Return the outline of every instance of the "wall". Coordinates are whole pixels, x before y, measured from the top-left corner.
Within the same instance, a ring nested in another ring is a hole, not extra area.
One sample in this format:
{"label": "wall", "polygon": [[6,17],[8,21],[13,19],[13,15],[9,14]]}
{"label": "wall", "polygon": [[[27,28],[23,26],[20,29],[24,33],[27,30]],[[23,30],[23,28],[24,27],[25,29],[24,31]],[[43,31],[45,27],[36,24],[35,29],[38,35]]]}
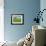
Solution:
{"label": "wall", "polygon": [[[5,39],[5,40],[10,41],[17,41],[21,38],[25,36],[30,30],[31,32],[32,25],[36,24],[34,23],[36,22],[33,22],[34,17],[38,16],[36,15],[36,11],[37,13],[40,9],[40,0],[4,0],[4,6],[5,4],[4,9],[4,29],[5,33],[4,31]],[[11,14],[24,14],[24,25],[11,25]]]}
{"label": "wall", "polygon": [[[42,18],[43,16],[43,23],[41,20],[40,25],[41,25],[46,27],[46,19],[45,21],[46,17],[46,10],[43,12]],[[46,6],[46,0],[41,0],[40,2],[40,6],[41,12],[44,8],[45,10],[46,8],[45,4]]]}

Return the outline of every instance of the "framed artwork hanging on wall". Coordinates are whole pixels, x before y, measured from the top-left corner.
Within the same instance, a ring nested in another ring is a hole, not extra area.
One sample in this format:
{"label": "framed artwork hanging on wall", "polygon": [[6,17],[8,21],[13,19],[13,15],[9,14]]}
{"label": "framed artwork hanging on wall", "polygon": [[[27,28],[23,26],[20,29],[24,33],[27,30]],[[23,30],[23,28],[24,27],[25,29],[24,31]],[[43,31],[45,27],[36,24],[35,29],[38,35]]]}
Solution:
{"label": "framed artwork hanging on wall", "polygon": [[14,25],[23,25],[24,23],[24,14],[11,14],[11,24]]}

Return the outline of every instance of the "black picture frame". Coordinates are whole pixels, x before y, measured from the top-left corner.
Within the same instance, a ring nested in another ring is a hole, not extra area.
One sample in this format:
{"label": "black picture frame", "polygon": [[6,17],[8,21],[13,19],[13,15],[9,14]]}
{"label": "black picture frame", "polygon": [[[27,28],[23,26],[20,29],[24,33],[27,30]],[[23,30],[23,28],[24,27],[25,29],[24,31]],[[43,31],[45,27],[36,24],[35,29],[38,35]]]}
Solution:
{"label": "black picture frame", "polygon": [[14,25],[24,25],[24,14],[11,14],[11,24]]}

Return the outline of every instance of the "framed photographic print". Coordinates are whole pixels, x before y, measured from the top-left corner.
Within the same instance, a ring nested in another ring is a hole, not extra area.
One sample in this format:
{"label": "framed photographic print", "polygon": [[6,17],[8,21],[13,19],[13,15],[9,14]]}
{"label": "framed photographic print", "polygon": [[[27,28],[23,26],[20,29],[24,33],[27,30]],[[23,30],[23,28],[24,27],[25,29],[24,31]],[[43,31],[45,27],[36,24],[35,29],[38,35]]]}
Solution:
{"label": "framed photographic print", "polygon": [[24,14],[11,14],[11,24],[14,25],[23,25],[24,23]]}

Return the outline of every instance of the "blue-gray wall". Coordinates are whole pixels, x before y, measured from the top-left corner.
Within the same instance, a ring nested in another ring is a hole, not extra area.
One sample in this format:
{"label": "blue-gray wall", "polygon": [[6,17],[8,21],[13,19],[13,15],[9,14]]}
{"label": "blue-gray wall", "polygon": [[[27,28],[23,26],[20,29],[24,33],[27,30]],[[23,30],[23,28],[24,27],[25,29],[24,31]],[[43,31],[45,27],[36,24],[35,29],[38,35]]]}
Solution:
{"label": "blue-gray wall", "polygon": [[[43,23],[41,20],[40,25],[41,25],[46,27],[46,10],[43,12],[42,18],[43,16]],[[46,0],[41,0],[40,3],[40,10],[43,11],[41,10],[46,9],[46,4]]]}
{"label": "blue-gray wall", "polygon": [[[34,17],[38,16],[36,14],[36,12],[38,12],[40,8],[40,0],[4,0],[5,4],[4,5],[4,24],[5,28],[4,26],[5,35],[4,33],[5,37],[5,40],[10,41],[17,41],[21,38],[24,37],[31,29],[33,24],[34,26],[35,24],[33,21]],[[11,14],[24,14],[24,25],[11,25]]]}

